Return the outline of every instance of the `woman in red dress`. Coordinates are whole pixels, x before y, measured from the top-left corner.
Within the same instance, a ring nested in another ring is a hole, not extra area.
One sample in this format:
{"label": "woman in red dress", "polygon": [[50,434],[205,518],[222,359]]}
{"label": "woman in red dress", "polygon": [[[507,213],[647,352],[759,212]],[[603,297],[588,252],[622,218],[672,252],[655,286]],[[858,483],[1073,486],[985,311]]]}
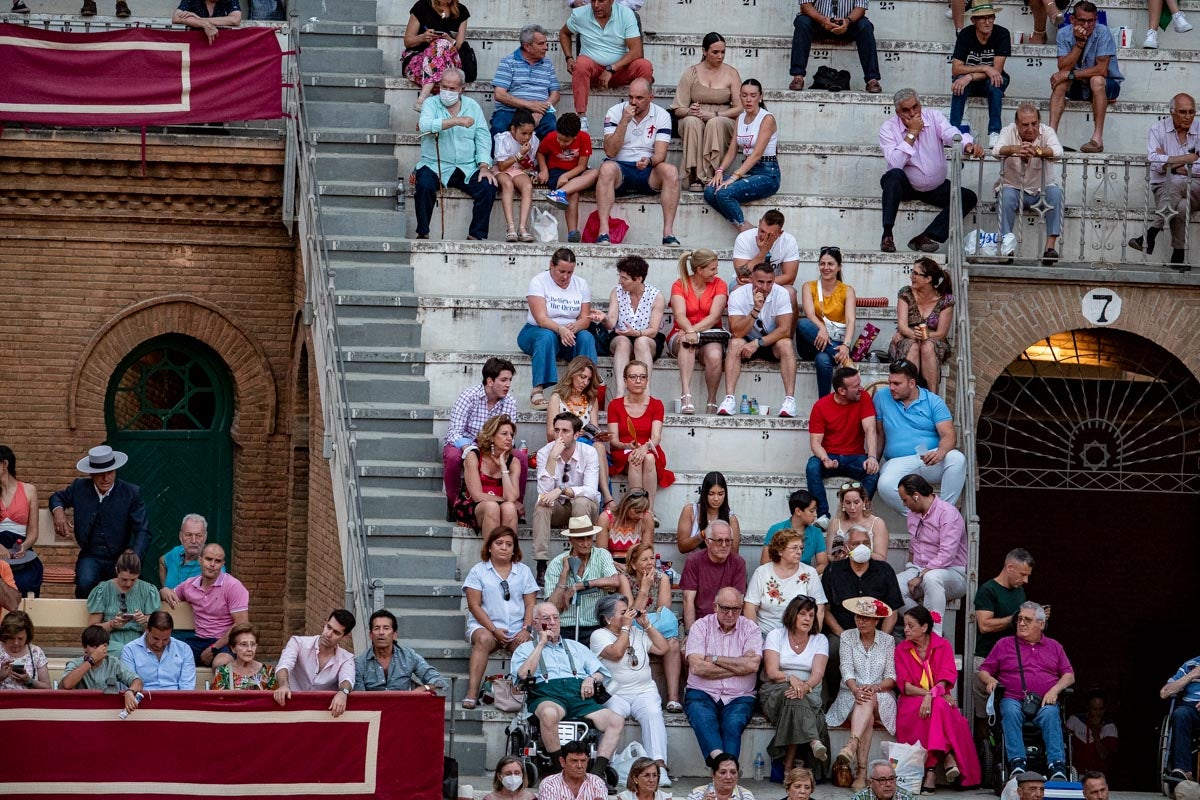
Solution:
{"label": "woman in red dress", "polygon": [[674,483],[675,475],[666,468],[666,457],[660,446],[665,409],[661,401],[651,396],[648,391],[649,368],[643,361],[634,360],[625,365],[623,377],[626,383],[626,395],[609,404],[607,416],[610,439],[609,445],[612,463],[610,474],[627,473],[629,488],[646,490],[652,510],[658,488],[666,488]]}

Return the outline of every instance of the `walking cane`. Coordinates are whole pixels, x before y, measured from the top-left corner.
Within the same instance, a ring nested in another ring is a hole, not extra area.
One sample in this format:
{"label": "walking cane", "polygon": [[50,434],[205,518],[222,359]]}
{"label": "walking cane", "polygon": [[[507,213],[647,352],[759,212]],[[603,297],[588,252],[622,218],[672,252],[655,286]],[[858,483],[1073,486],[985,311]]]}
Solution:
{"label": "walking cane", "polygon": [[445,237],[445,216],[444,193],[444,185],[442,181],[441,172],[442,167],[440,157],[440,134],[434,133],[435,153],[438,167],[439,195],[440,239],[444,241]]}

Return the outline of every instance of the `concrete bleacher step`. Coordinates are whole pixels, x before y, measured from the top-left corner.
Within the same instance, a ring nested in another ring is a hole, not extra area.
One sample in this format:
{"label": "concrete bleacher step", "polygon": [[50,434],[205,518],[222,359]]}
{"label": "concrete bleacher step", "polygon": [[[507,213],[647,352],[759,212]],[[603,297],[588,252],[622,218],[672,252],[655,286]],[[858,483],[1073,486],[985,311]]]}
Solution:
{"label": "concrete bleacher step", "polygon": [[[428,437],[421,434],[399,434],[377,433],[369,431],[359,431],[356,436],[358,457],[369,460],[410,461],[424,460],[432,462],[440,451],[440,447]],[[406,514],[417,513],[416,509],[404,509]],[[444,507],[440,513],[435,510],[434,516],[444,516]],[[387,512],[371,512],[385,515]],[[379,496],[387,494],[380,491]]]}
{"label": "concrete bleacher step", "polygon": [[[398,171],[398,164],[393,154],[370,155],[338,153],[318,154],[315,164],[316,174],[319,181],[329,179],[341,181],[381,181],[392,180]],[[352,229],[345,231],[329,231],[328,235],[345,233],[361,235],[372,235],[375,230],[357,232]],[[334,194],[327,192],[322,195],[323,203]],[[385,236],[390,232],[390,228],[382,225],[381,231]],[[378,211],[379,214],[390,213],[386,211]]]}
{"label": "concrete bleacher step", "polygon": [[[397,512],[422,518],[436,518],[445,514],[445,494],[438,489],[406,489],[363,487],[361,491],[361,502],[364,515],[371,517]],[[361,452],[364,443],[363,438],[359,436],[359,447]],[[430,445],[435,444],[430,436],[425,438]],[[427,460],[433,461],[434,455],[427,455]]]}
{"label": "concrete bleacher step", "polygon": [[372,104],[342,101],[319,101],[306,104],[309,122],[314,127],[340,127],[373,128],[388,127],[390,123],[388,104]]}

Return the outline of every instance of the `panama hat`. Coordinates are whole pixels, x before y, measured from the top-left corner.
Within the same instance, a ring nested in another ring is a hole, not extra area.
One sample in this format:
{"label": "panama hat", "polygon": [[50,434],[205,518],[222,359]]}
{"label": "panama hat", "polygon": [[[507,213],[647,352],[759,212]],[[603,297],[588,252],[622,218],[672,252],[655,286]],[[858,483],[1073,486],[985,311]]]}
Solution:
{"label": "panama hat", "polygon": [[567,529],[563,529],[561,532],[564,537],[578,538],[595,535],[601,531],[600,526],[594,525],[588,516],[583,515],[570,518]]}
{"label": "panama hat", "polygon": [[127,463],[128,457],[125,453],[113,450],[109,445],[100,445],[89,450],[88,455],[77,462],[77,470],[84,473],[93,474],[103,473],[120,468]]}

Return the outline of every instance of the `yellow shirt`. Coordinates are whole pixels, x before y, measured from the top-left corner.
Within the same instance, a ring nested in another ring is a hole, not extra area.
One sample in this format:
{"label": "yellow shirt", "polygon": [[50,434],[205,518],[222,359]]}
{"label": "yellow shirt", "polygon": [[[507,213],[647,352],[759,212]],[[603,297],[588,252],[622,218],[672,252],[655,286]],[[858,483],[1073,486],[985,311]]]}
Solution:
{"label": "yellow shirt", "polygon": [[846,300],[847,286],[843,281],[838,282],[832,294],[825,295],[822,301],[818,296],[818,290],[819,280],[806,283],[812,298],[815,311],[819,317],[844,324],[846,320]]}

